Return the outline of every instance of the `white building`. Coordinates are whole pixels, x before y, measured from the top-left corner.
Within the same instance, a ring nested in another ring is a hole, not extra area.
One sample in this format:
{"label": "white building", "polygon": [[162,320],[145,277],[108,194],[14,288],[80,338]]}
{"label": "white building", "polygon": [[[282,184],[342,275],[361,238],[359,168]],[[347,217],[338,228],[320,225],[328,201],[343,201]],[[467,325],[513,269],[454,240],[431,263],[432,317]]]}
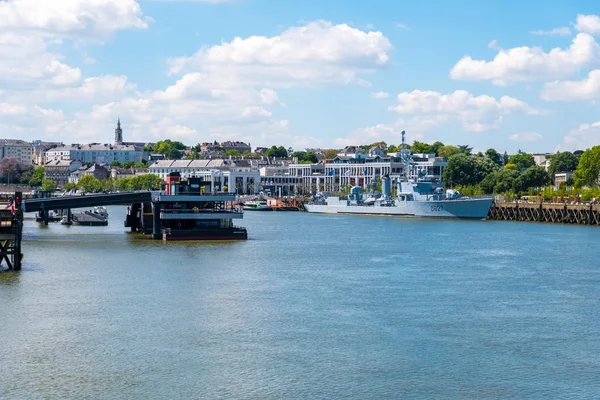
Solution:
{"label": "white building", "polygon": [[14,139],[0,139],[0,159],[5,158],[15,158],[22,164],[28,165],[32,165],[34,161],[34,149],[32,144],[28,142],[22,140]]}
{"label": "white building", "polygon": [[[389,155],[364,156],[363,154],[345,151],[346,156],[339,155],[325,163],[313,164],[289,164],[289,176],[300,178],[301,182],[297,192],[306,194],[322,191],[340,191],[352,186],[360,186],[364,187],[373,180],[378,180],[387,175],[393,180],[402,178],[404,174],[404,166],[399,158]],[[407,172],[409,176],[426,176],[430,179],[441,181],[443,170],[448,162],[443,158],[437,157],[433,154],[414,154],[413,159],[416,163],[410,168],[414,169]]]}
{"label": "white building", "polygon": [[158,160],[148,168],[149,172],[159,176],[164,180],[173,172],[180,172],[182,177],[201,177],[211,182],[215,192],[227,191],[228,193],[249,194],[254,194],[259,193],[260,173],[257,167],[252,165],[248,160],[214,159],[216,160]]}
{"label": "white building", "polygon": [[46,161],[65,160],[78,160],[84,163],[96,163],[102,165],[107,165],[115,161],[122,163],[129,162],[141,162],[144,154],[143,150],[133,145],[94,144],[74,144],[70,145],[58,147],[46,151]]}

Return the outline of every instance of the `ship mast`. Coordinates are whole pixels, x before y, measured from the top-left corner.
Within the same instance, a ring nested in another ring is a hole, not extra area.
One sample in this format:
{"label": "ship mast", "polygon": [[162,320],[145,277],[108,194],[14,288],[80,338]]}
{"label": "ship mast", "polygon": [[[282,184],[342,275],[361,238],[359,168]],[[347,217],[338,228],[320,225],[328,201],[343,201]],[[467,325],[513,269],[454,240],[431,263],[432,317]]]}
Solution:
{"label": "ship mast", "polygon": [[411,167],[412,162],[412,158],[409,151],[406,148],[405,132],[404,129],[401,133],[402,137],[401,152],[401,161],[403,165],[403,172],[404,178],[407,182],[409,178],[409,170]]}

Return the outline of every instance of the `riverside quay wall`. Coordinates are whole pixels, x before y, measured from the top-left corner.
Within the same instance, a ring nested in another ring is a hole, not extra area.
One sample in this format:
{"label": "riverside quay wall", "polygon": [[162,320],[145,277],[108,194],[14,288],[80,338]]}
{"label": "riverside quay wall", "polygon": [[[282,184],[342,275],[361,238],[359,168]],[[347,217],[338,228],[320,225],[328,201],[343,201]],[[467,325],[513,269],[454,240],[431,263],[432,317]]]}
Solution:
{"label": "riverside quay wall", "polygon": [[494,202],[489,211],[487,219],[494,220],[557,223],[568,224],[591,225],[600,226],[600,205],[588,204],[568,204],[546,203],[510,202]]}

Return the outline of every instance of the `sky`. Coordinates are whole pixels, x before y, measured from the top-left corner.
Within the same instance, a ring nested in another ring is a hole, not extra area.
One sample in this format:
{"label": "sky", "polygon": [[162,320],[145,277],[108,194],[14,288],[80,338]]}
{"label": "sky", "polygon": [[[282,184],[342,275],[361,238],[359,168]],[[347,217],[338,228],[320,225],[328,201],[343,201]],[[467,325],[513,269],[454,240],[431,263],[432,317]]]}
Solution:
{"label": "sky", "polygon": [[400,144],[403,129],[409,143],[414,140],[472,146],[476,152],[492,148],[502,151],[550,152],[583,149],[600,144],[600,16],[600,9],[594,1],[490,1],[305,0],[0,0],[0,137],[70,143],[113,142],[117,117],[121,119],[125,141],[156,141],[169,138],[192,145],[206,141],[240,140],[258,146],[281,145],[299,150],[307,148],[332,148],[383,141],[389,144]]}

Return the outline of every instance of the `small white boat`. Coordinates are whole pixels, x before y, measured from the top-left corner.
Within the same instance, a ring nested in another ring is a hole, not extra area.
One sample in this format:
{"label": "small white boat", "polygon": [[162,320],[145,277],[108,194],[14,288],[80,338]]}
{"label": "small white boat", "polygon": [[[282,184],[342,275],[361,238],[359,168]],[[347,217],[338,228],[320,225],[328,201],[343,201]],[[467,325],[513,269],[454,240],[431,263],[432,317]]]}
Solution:
{"label": "small white boat", "polygon": [[248,201],[244,203],[243,210],[254,211],[272,211],[272,207],[268,205],[267,205],[266,201]]}

